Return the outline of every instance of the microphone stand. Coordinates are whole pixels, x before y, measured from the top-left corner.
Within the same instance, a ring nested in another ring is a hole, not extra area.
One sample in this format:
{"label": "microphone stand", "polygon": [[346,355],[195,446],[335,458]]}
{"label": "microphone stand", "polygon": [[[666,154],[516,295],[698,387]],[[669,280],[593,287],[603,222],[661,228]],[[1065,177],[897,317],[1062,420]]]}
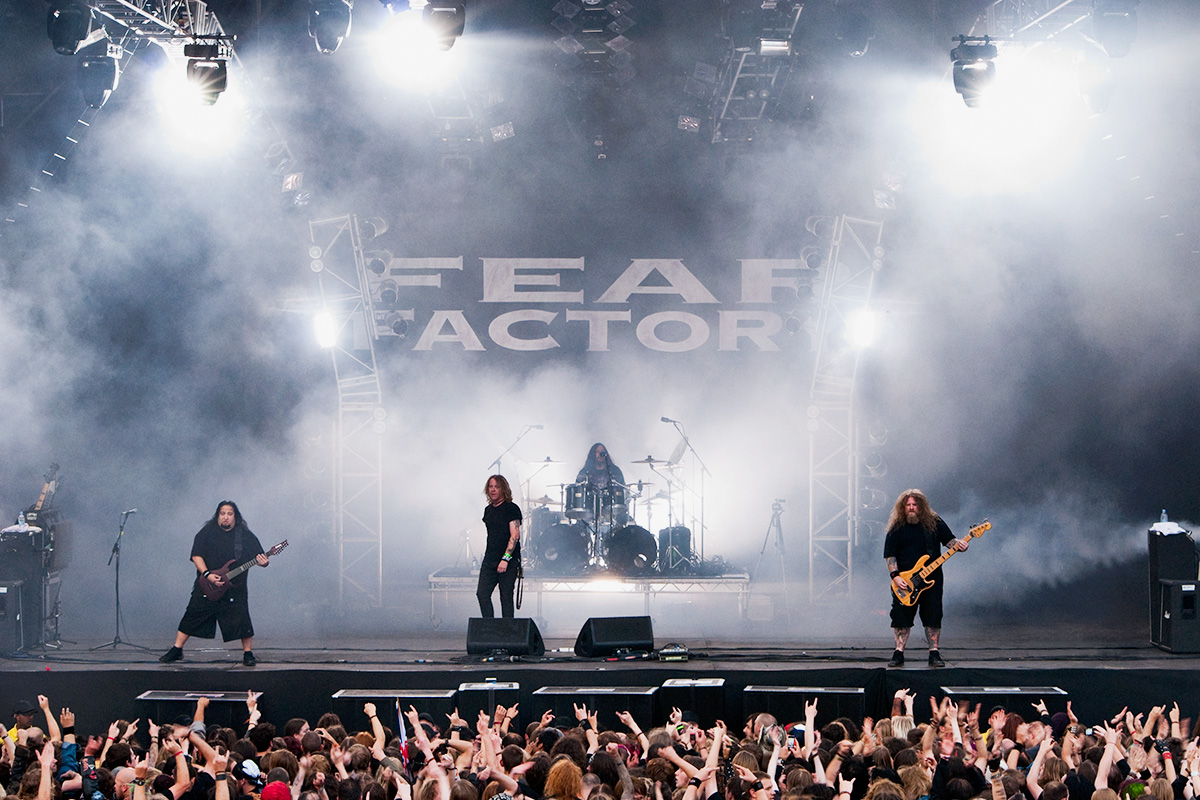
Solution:
{"label": "microphone stand", "polygon": [[112,565],[115,558],[116,563],[115,574],[115,634],[112,641],[90,648],[91,651],[107,648],[116,648],[119,644],[149,652],[150,648],[128,642],[123,641],[120,636],[121,615],[120,606],[120,547],[124,532],[126,522],[130,512],[123,512],[121,516],[120,528],[112,549],[108,565]]}
{"label": "microphone stand", "polygon": [[700,466],[701,470],[700,482],[701,486],[699,495],[700,503],[700,523],[699,527],[700,561],[704,561],[705,517],[705,476],[711,474],[690,441],[682,424],[672,419],[671,424],[676,428],[682,438],[687,450],[691,452]]}

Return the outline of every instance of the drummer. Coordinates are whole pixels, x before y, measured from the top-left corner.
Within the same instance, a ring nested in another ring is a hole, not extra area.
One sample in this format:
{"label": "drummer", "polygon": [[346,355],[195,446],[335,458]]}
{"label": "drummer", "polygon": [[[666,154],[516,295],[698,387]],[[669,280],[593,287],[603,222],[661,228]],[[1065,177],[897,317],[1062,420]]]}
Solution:
{"label": "drummer", "polygon": [[590,449],[584,465],[576,477],[576,483],[587,483],[596,489],[605,489],[614,485],[624,486],[625,482],[623,474],[619,468],[612,463],[606,447],[603,443],[597,442]]}
{"label": "drummer", "polygon": [[604,525],[621,526],[627,523],[627,509],[624,477],[619,467],[612,463],[606,445],[598,442],[592,445],[584,465],[577,475],[576,482],[586,484],[591,487],[598,502],[598,522]]}

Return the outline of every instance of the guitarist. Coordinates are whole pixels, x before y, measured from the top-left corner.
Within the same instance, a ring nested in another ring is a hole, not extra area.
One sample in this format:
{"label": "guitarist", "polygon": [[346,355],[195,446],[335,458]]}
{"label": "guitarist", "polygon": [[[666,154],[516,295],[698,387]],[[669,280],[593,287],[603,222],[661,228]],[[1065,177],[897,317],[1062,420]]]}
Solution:
{"label": "guitarist", "polygon": [[[884,558],[894,587],[904,590],[912,588],[900,573],[912,569],[924,554],[931,560],[939,556],[943,545],[962,551],[968,550],[968,541],[956,539],[947,525],[931,508],[925,494],[919,490],[911,489],[901,494],[895,502],[887,526],[884,548]],[[929,649],[928,662],[930,667],[944,667],[945,663],[940,656],[939,645],[942,616],[943,580],[940,568],[928,576],[934,583],[923,591],[914,605],[906,607],[893,593],[890,617],[895,641],[895,650],[888,664],[890,668],[904,665],[904,652],[918,609],[924,626]]]}
{"label": "guitarist", "polygon": [[[197,582],[193,587],[188,605],[180,622],[174,645],[158,659],[165,664],[182,659],[184,643],[192,636],[208,639],[215,639],[216,627],[219,622],[224,642],[241,639],[244,666],[255,666],[258,662],[252,651],[253,629],[248,607],[247,573],[242,573],[228,582],[218,570],[239,565],[251,559],[261,566],[268,566],[269,560],[258,539],[248,528],[235,503],[227,500],[220,502],[214,515],[195,536],[190,557],[197,570]],[[227,589],[218,601],[209,600],[201,589],[200,580]]]}

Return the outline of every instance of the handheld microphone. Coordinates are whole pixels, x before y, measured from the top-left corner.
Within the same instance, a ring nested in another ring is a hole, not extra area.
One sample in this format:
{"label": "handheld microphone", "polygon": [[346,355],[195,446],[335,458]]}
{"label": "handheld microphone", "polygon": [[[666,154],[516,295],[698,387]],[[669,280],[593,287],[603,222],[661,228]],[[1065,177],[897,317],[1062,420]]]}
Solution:
{"label": "handheld microphone", "polygon": [[134,508],[124,512],[125,516],[131,515],[137,513],[138,509]]}
{"label": "handheld microphone", "polygon": [[660,421],[667,423],[671,423],[678,424],[679,421],[664,416],[660,418]]}

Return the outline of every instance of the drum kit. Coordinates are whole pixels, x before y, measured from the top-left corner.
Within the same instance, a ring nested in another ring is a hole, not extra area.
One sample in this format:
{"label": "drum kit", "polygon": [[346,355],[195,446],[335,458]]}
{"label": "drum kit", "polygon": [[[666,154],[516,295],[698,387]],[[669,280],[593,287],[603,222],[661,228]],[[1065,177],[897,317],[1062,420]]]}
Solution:
{"label": "drum kit", "polygon": [[[640,510],[645,509],[648,526],[653,504],[668,498],[662,493],[649,497],[651,482],[641,481],[625,484],[614,482],[602,487],[582,480],[574,483],[558,484],[561,496],[557,500],[547,495],[531,500],[529,543],[525,550],[527,557],[532,556],[533,565],[548,574],[569,575],[612,573],[622,576],[646,576],[663,572],[685,572],[691,565],[690,547],[681,544],[680,531],[687,532],[686,528],[664,528],[658,543],[648,529],[637,524],[635,518]],[[634,463],[648,465],[666,463],[649,457]]]}

